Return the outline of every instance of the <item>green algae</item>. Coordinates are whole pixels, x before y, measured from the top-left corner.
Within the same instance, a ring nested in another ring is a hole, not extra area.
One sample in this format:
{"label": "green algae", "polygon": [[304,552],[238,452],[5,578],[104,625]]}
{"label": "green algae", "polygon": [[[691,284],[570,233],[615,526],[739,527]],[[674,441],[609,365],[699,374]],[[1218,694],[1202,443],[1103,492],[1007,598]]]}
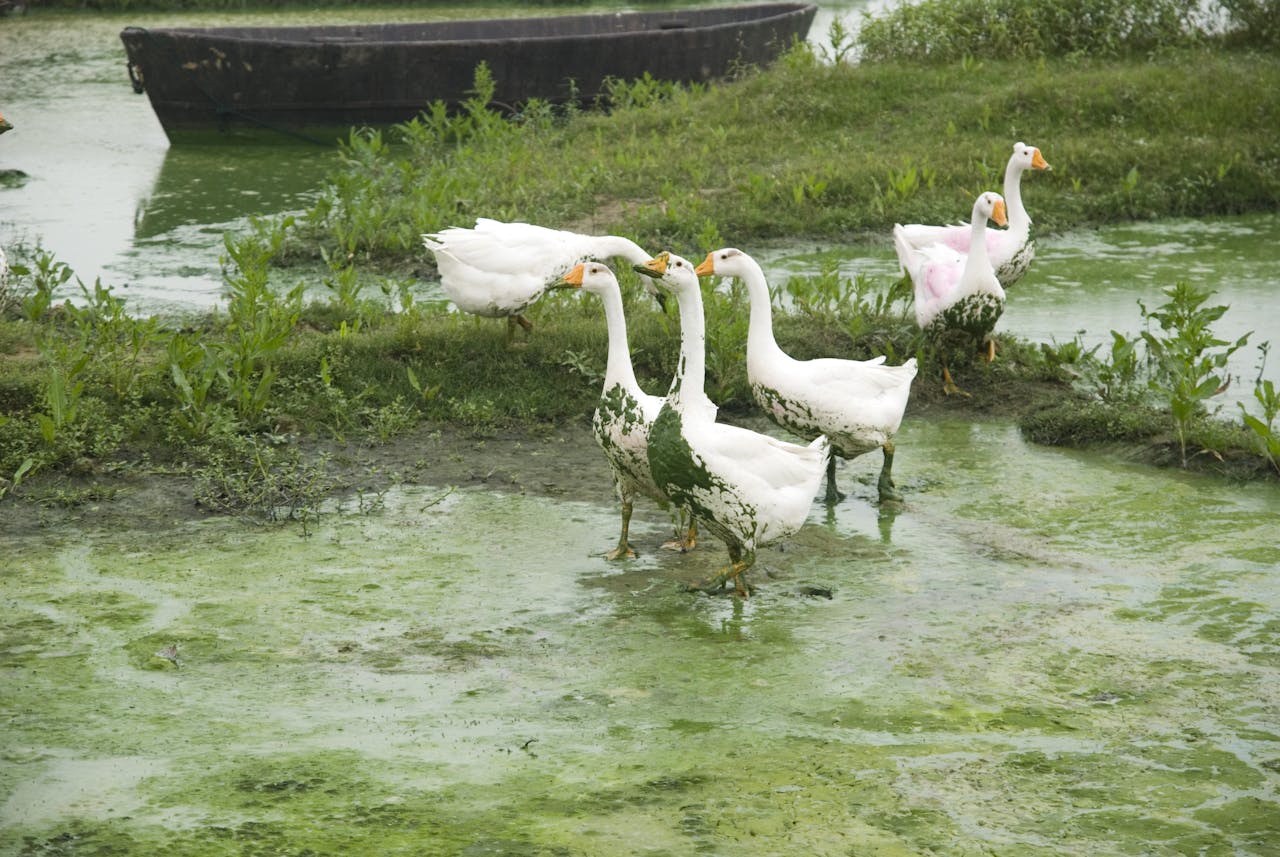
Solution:
{"label": "green algae", "polygon": [[185,524],[166,536],[94,531],[6,538],[0,752],[0,852],[20,854],[500,854],[1267,855],[1280,831],[1280,670],[1275,659],[1280,596],[1273,528],[1280,505],[1275,489],[1151,471],[1110,459],[1025,446],[1009,426],[944,422],[905,425],[898,442],[905,505],[891,513],[874,507],[876,462],[844,462],[853,496],[831,512],[816,505],[810,525],[789,542],[761,551],[759,590],[751,600],[690,596],[680,588],[720,564],[718,545],[683,555],[655,550],[669,523],[656,509],[632,522],[641,559],[610,564],[599,554],[614,537],[615,513],[604,491],[599,505],[476,490],[396,489],[375,514],[329,513],[307,528],[260,529],[229,519]]}

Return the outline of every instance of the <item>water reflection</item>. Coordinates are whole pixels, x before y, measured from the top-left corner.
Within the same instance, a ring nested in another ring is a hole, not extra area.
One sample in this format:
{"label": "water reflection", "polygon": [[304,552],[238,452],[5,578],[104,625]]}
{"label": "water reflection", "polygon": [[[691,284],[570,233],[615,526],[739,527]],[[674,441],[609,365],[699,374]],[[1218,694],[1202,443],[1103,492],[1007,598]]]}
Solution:
{"label": "water reflection", "polygon": [[320,180],[336,160],[332,151],[318,147],[220,146],[192,146],[168,149],[150,191],[138,200],[134,221],[134,237],[141,242],[159,237],[180,227],[227,224],[249,216],[260,216],[303,208],[314,200]]}

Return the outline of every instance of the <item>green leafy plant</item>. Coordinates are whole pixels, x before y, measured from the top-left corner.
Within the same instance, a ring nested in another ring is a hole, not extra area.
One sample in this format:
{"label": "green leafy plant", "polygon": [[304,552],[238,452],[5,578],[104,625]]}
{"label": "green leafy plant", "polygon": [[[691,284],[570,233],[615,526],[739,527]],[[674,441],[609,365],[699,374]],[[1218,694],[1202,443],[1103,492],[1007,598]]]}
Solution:
{"label": "green leafy plant", "polygon": [[604,377],[604,372],[599,360],[584,352],[567,349],[566,348],[560,361],[561,365],[580,375],[590,383],[594,385],[600,384]]}
{"label": "green leafy plant", "polygon": [[[1225,389],[1231,378],[1225,371],[1230,356],[1246,344],[1250,333],[1231,343],[1217,339],[1210,326],[1228,310],[1226,305],[1205,306],[1213,291],[1196,288],[1183,281],[1163,290],[1168,300],[1158,308],[1150,310],[1139,300],[1140,313],[1149,326],[1141,335],[1152,367],[1151,388],[1170,409],[1179,441],[1182,463],[1187,466],[1187,431],[1194,421],[1208,413],[1206,401]],[[1149,329],[1153,321],[1159,330]]]}
{"label": "green leafy plant", "polygon": [[80,400],[86,384],[84,373],[93,355],[85,348],[82,340],[47,339],[42,344],[42,353],[47,363],[44,396],[45,411],[35,415],[41,436],[47,447],[56,450],[65,445],[66,435],[78,421]]}
{"label": "green leafy plant", "polygon": [[17,468],[11,478],[0,477],[0,500],[17,489],[22,483],[25,477],[38,468],[38,462],[33,457],[26,457]]}
{"label": "green leafy plant", "polygon": [[819,49],[822,57],[828,61],[837,64],[844,62],[856,53],[857,45],[855,34],[846,24],[842,17],[835,16],[828,27],[827,38],[830,47],[823,46]]}
{"label": "green leafy plant", "polygon": [[255,515],[269,521],[295,520],[301,522],[305,535],[309,523],[318,515],[321,503],[336,484],[328,472],[328,460],[323,456],[316,462],[305,462],[296,447],[281,447],[259,438],[233,437],[219,447],[209,450],[207,462],[197,470],[196,501],[202,505],[218,512]]}
{"label": "green leafy plant", "polygon": [[110,388],[120,402],[128,398],[138,379],[144,356],[158,340],[159,321],[155,318],[138,318],[128,313],[125,299],[113,295],[111,286],[104,286],[98,278],[91,288],[78,280],[84,300],[81,305],[65,304],[66,311],[93,355],[95,370],[106,376]]}
{"label": "green leafy plant", "polygon": [[1139,352],[1140,338],[1130,338],[1112,329],[1110,349],[1104,358],[1096,358],[1096,349],[1091,351],[1078,362],[1081,374],[1075,387],[1096,396],[1104,402],[1117,403],[1141,399],[1149,392],[1144,382],[1143,367]]}
{"label": "green leafy plant", "polygon": [[204,440],[218,426],[230,431],[235,418],[219,404],[212,395],[220,374],[218,358],[206,345],[183,333],[174,333],[167,346],[167,361],[170,377],[173,383],[178,407],[173,413],[173,420],[189,440]]}
{"label": "green leafy plant", "polygon": [[1280,414],[1280,394],[1271,380],[1259,381],[1254,393],[1255,398],[1262,408],[1262,417],[1251,415],[1245,408],[1244,404],[1240,403],[1244,424],[1254,433],[1259,451],[1280,475],[1280,427],[1275,425],[1277,414]]}
{"label": "green leafy plant", "polygon": [[923,188],[933,189],[936,178],[936,169],[929,166],[919,166],[908,161],[903,163],[902,169],[891,169],[887,177],[887,182],[881,192],[887,202],[896,202],[908,199],[915,195]]}
{"label": "green leafy plant", "polygon": [[1276,425],[1277,416],[1280,415],[1280,393],[1272,381],[1261,377],[1270,343],[1264,343],[1258,347],[1262,355],[1262,364],[1259,368],[1259,374],[1255,382],[1253,394],[1261,409],[1261,416],[1256,416],[1250,413],[1243,402],[1239,404],[1245,426],[1253,433],[1258,451],[1267,459],[1279,475],[1280,473],[1280,426]]}
{"label": "green leafy plant", "polygon": [[268,275],[269,263],[277,254],[292,220],[287,218],[279,223],[252,221],[254,229],[249,235],[236,237],[228,233],[223,241],[228,255],[223,261],[224,277],[230,293],[225,341],[221,343],[216,368],[226,387],[229,400],[241,419],[252,419],[261,415],[269,401],[272,383],[276,376],[275,359],[293,332],[302,310],[303,287],[300,283],[282,296],[272,290]]}
{"label": "green leafy plant", "polygon": [[[51,252],[42,251],[37,253],[33,261],[34,269],[22,268],[31,275],[32,290],[21,302],[24,316],[31,322],[40,321],[52,305],[55,292],[72,278],[73,270],[64,262],[57,260]],[[19,271],[15,265],[15,272]]]}
{"label": "green leafy plant", "polygon": [[1132,198],[1134,192],[1137,188],[1140,180],[1140,174],[1136,166],[1129,168],[1129,170],[1121,181],[1121,190],[1127,198]]}

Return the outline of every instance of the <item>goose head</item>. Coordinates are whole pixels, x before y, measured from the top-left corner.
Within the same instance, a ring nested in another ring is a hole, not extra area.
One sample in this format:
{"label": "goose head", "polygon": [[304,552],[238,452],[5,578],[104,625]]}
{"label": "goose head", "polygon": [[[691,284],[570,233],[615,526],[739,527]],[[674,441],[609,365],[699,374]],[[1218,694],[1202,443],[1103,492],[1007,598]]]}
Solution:
{"label": "goose head", "polygon": [[983,192],[976,200],[973,209],[973,219],[974,223],[990,220],[1002,227],[1008,224],[1005,200],[1000,194],[993,192]]}
{"label": "goose head", "polygon": [[1021,170],[1032,169],[1051,171],[1052,167],[1046,162],[1039,149],[1021,142],[1016,142],[1013,147],[1013,155],[1010,163]]}
{"label": "goose head", "polygon": [[741,277],[749,273],[752,262],[749,256],[737,248],[723,248],[708,253],[702,263],[698,265],[694,272],[699,276],[706,276]]}
{"label": "goose head", "polygon": [[662,288],[680,298],[684,295],[698,293],[698,276],[694,264],[668,251],[664,251],[641,265],[636,265],[634,271],[651,278]]}
{"label": "goose head", "polygon": [[613,272],[607,265],[597,262],[584,262],[576,265],[559,280],[551,288],[579,288],[598,295],[611,291],[615,291],[619,288],[617,280]]}

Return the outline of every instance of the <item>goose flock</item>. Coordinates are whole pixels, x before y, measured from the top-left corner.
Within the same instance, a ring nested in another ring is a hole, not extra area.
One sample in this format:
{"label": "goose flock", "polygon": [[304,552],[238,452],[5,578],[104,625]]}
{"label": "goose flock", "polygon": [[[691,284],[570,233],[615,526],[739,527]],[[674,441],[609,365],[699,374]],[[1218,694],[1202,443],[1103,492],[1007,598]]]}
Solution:
{"label": "goose flock", "polygon": [[[880,450],[884,458],[876,488],[882,504],[902,500],[892,477],[894,443],[918,369],[915,357],[891,366],[883,355],[864,361],[832,357],[797,361],[774,340],[770,289],[759,263],[732,246],[709,252],[697,265],[669,251],[650,253],[628,238],[614,235],[592,236],[534,225],[480,218],[472,228],[452,227],[422,237],[435,256],[443,290],[460,310],[486,317],[506,318],[509,339],[518,325],[528,333],[533,327],[522,313],[550,288],[577,288],[601,299],[608,336],[608,352],[602,391],[593,415],[593,432],[609,466],[621,506],[621,529],[617,545],[605,555],[611,560],[635,557],[628,530],[637,495],[681,512],[689,527],[663,547],[692,551],[701,525],[727,545],[729,567],[690,589],[713,592],[729,585],[744,598],[751,590],[746,578],[760,547],[792,535],[802,527],[825,480],[825,501],[832,505],[844,498],[836,484],[836,461]],[[948,369],[962,349],[980,350],[994,360],[993,328],[1004,310],[1007,289],[1025,274],[1034,256],[1031,221],[1021,200],[1020,181],[1025,170],[1050,170],[1038,148],[1016,142],[1005,172],[1003,194],[985,191],[976,198],[968,225],[894,225],[893,238],[902,273],[912,281],[916,322],[942,364],[944,393],[960,393]],[[755,402],[774,423],[803,440],[797,443],[719,421],[717,407],[705,393],[706,329],[699,279],[712,276],[742,280],[750,301],[746,362],[748,379]],[[632,365],[620,286],[609,261],[620,258],[648,280],[656,297],[674,296],[679,309],[680,349],[677,370],[665,397],[640,388]]]}

